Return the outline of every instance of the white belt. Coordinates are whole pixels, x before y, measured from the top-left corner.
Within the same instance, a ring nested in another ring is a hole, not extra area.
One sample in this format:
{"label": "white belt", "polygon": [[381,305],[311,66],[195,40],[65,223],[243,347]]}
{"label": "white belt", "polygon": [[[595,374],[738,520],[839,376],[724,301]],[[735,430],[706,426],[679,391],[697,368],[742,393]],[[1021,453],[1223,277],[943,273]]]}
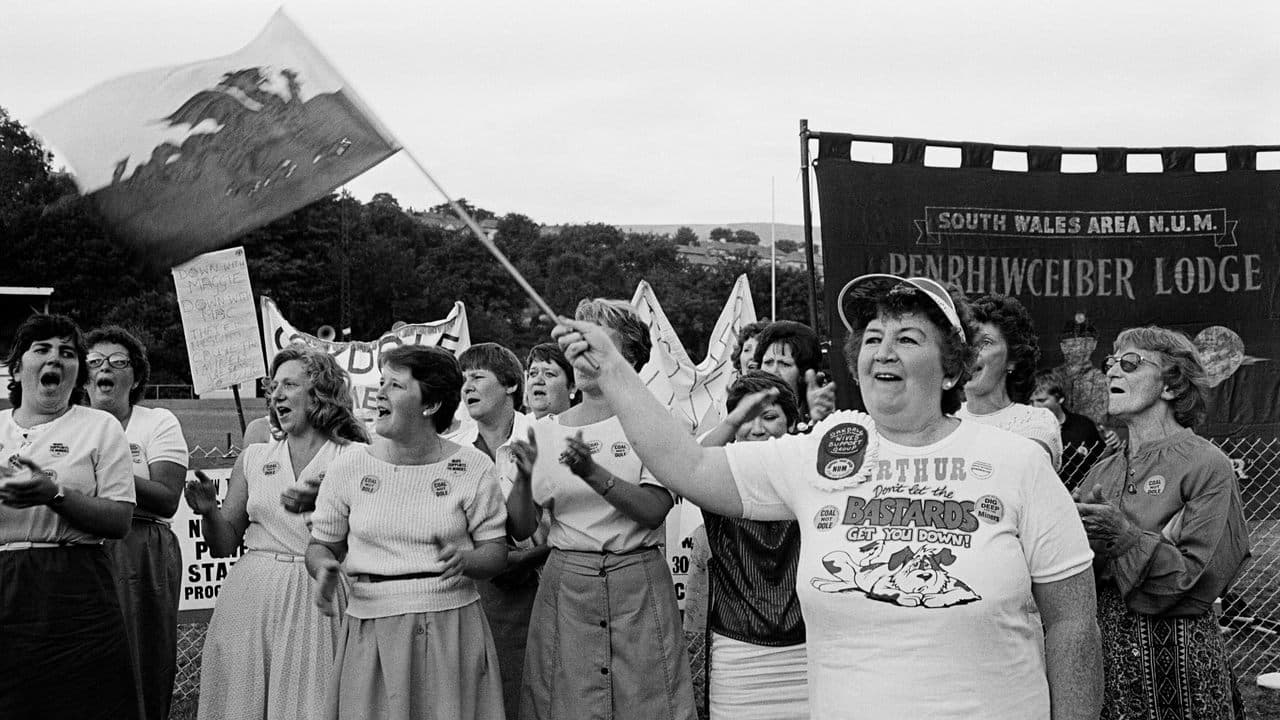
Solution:
{"label": "white belt", "polygon": [[81,546],[100,546],[102,543],[67,543],[45,542],[16,541],[7,543],[0,544],[0,552],[28,550],[29,549],[38,549]]}
{"label": "white belt", "polygon": [[305,556],[296,555],[284,553],[279,553],[262,550],[247,550],[249,554],[259,555],[268,557],[280,562],[293,562],[298,563],[305,562]]}

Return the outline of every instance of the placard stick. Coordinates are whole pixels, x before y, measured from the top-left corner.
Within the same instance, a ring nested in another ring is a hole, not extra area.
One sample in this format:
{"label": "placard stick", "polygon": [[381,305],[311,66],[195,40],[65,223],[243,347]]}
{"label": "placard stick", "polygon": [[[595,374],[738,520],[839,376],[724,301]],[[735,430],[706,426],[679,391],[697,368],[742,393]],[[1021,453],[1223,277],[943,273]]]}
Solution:
{"label": "placard stick", "polygon": [[[474,235],[515,281],[518,285],[552,322],[556,322],[559,316],[528,282],[503,253],[486,235],[473,218],[457,203],[451,197],[418,160],[412,152],[406,148],[401,149],[409,159],[443,197],[458,216],[468,227]],[[587,360],[592,366],[597,367],[588,355]]]}

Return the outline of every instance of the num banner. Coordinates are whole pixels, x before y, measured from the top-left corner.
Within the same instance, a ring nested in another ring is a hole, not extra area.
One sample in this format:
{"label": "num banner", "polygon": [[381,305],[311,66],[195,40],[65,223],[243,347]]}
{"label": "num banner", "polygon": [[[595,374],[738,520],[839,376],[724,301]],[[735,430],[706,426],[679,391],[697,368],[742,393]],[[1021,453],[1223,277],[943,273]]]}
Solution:
{"label": "num banner", "polygon": [[[1209,416],[1200,433],[1217,437],[1264,434],[1273,437],[1280,429],[1280,337],[1276,280],[1280,265],[1280,172],[1257,171],[1255,147],[1227,148],[1225,171],[1196,172],[1196,148],[1172,148],[1161,151],[1163,172],[1126,173],[1126,148],[1094,150],[1097,172],[1062,173],[1063,148],[1024,147],[1027,171],[992,170],[993,145],[944,143],[961,149],[961,167],[934,167],[923,164],[928,141],[821,133],[815,168],[820,202],[827,309],[835,351],[842,348],[846,333],[839,314],[840,291],[852,277],[872,272],[928,277],[960,286],[970,298],[987,293],[1005,293],[1024,303],[1038,324],[1043,368],[1056,368],[1077,411],[1097,419],[1105,414],[1106,394],[1101,365],[1120,329],[1151,323],[1180,330],[1194,339],[1209,373]],[[863,162],[850,158],[854,140],[893,144],[892,163]],[[845,407],[859,402],[843,362],[832,362]]]}

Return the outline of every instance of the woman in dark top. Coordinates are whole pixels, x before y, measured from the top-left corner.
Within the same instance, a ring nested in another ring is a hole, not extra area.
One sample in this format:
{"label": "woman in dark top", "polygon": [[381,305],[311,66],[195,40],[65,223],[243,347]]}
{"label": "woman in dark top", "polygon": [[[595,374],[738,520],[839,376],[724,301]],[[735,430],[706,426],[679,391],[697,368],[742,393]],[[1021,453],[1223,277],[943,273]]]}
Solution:
{"label": "woman in dark top", "polygon": [[1088,417],[1069,411],[1066,407],[1066,396],[1057,373],[1051,370],[1043,370],[1035,374],[1035,387],[1030,399],[1031,404],[1051,411],[1059,423],[1062,443],[1062,457],[1059,475],[1068,489],[1074,489],[1089,470],[1106,452],[1106,444],[1094,422]]}
{"label": "woman in dark top", "polygon": [[[711,718],[809,718],[806,659],[805,628],[795,588],[800,539],[799,525],[794,521],[756,521],[726,517],[704,510],[709,598],[706,638],[709,646],[708,697]],[[701,439],[703,446],[719,446],[736,441],[761,441],[786,434],[801,418],[795,395],[782,378],[754,370],[735,381],[727,391],[728,418]]]}

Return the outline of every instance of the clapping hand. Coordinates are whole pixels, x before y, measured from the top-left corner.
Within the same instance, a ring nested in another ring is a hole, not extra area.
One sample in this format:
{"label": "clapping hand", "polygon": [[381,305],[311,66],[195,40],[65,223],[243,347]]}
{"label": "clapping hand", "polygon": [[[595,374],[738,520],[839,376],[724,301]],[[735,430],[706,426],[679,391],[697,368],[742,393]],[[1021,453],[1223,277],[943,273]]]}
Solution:
{"label": "clapping hand", "polygon": [[1123,512],[1105,499],[1100,485],[1094,485],[1092,489],[1086,491],[1082,486],[1075,491],[1076,507],[1092,548],[1097,555],[1108,558],[1117,556],[1128,550],[1141,535],[1141,531],[1133,524]]}
{"label": "clapping hand", "polygon": [[24,478],[22,472],[8,465],[0,466],[0,499],[3,504],[15,508],[26,508],[47,505],[60,490],[52,473],[45,471],[31,459],[23,456],[14,456],[13,462],[30,472]]}
{"label": "clapping hand", "polygon": [[319,475],[306,478],[300,483],[294,484],[281,493],[281,505],[290,513],[298,514],[314,511],[319,489],[325,475],[322,471]]}
{"label": "clapping hand", "polygon": [[511,449],[518,471],[518,479],[523,480],[531,479],[533,467],[538,455],[536,437],[533,429],[529,428],[526,440],[517,439],[512,442]]}
{"label": "clapping hand", "polygon": [[566,449],[560,454],[559,461],[571,470],[576,475],[585,480],[589,480],[597,467],[589,447],[583,440],[582,431],[578,430],[573,436],[566,438]]}
{"label": "clapping hand", "polygon": [[195,479],[187,481],[184,487],[184,497],[191,510],[200,515],[205,515],[218,508],[217,494],[219,487],[219,481],[209,477],[201,470],[194,470]]}
{"label": "clapping hand", "polygon": [[811,424],[819,422],[835,410],[836,404],[835,384],[832,382],[820,383],[818,373],[811,369],[805,372],[806,399],[809,410],[809,420]]}

